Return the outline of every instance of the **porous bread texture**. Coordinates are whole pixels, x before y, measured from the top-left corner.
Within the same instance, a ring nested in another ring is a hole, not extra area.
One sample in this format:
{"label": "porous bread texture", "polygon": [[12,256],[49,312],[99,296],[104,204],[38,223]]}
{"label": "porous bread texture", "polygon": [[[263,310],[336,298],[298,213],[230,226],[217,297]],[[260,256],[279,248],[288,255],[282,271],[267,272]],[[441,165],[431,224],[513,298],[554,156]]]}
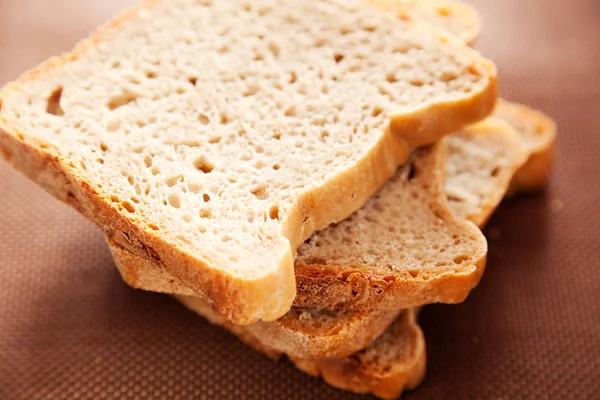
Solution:
{"label": "porous bread texture", "polygon": [[517,170],[524,164],[529,154],[528,149],[524,146],[522,137],[509,125],[500,119],[493,117],[482,122],[465,128],[447,139],[449,150],[445,168],[446,172],[445,190],[449,205],[456,216],[462,219],[469,220],[479,226],[483,226],[504,197]]}
{"label": "porous bread texture", "polygon": [[[345,311],[336,311],[321,309],[292,307],[290,311],[276,321],[266,322],[260,321],[243,326],[244,330],[239,330],[237,325],[229,329],[238,334],[251,335],[252,339],[243,339],[254,347],[266,348],[300,358],[329,357],[345,357],[366,347],[388,328],[400,313],[400,310],[386,310],[367,312]],[[152,261],[128,251],[107,237],[107,242],[117,265],[127,283],[130,278],[127,273],[135,274],[150,283],[164,284],[163,291],[168,293],[169,287],[176,281],[172,277],[152,275],[154,271],[160,271],[160,266],[152,265]],[[200,298],[189,294],[175,296],[192,305],[191,308],[207,308],[214,314],[205,298]],[[170,293],[179,293],[176,290]]]}
{"label": "porous bread texture", "polygon": [[[426,350],[424,336],[416,320],[418,312],[415,308],[401,311],[400,314],[384,333],[364,349],[347,357],[333,358],[304,358],[287,355],[297,368],[311,375],[321,377],[332,386],[359,393],[370,393],[385,399],[397,398],[403,390],[415,388],[424,379],[426,364]],[[223,327],[233,333],[248,345],[276,360],[282,353],[268,347],[252,332],[248,329],[251,325],[242,326],[229,323],[212,310],[208,303],[197,297],[177,295],[174,297],[189,309],[206,318],[212,323]]]}
{"label": "porous bread texture", "polygon": [[392,12],[400,18],[406,20],[417,19],[425,22],[437,28],[442,29],[452,35],[470,45],[474,43],[481,29],[481,20],[479,15],[475,8],[461,1],[453,0],[369,0],[383,8]]}
{"label": "porous bread texture", "polygon": [[370,197],[406,159],[412,147],[430,143],[466,123],[478,120],[490,113],[496,96],[496,73],[493,64],[452,37],[441,36],[417,22],[404,21],[362,0],[260,0],[160,0],[149,1],[117,18],[75,48],[73,52],[51,60],[0,90],[0,145],[5,158],[56,197],[71,204],[127,249],[160,263],[171,274],[187,284],[197,296],[206,296],[226,319],[241,323],[276,319],[288,311],[295,294],[293,256],[297,247],[315,231],[347,217]]}
{"label": "porous bread texture", "polygon": [[494,114],[514,127],[521,136],[521,140],[529,153],[529,157],[525,163],[516,173],[512,180],[507,194],[512,195],[518,192],[525,192],[539,190],[547,184],[553,164],[555,151],[555,142],[557,134],[557,127],[555,122],[545,114],[528,106],[500,99],[496,107]]}

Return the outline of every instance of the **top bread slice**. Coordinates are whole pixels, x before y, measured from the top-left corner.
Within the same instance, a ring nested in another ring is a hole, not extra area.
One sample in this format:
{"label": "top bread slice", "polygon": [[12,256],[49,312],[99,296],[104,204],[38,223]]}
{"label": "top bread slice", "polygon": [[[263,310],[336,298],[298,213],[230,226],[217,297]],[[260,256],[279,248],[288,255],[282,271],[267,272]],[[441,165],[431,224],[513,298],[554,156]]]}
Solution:
{"label": "top bread slice", "polygon": [[481,21],[478,12],[471,6],[461,1],[455,0],[371,0],[372,2],[393,13],[402,19],[417,19],[425,22],[452,35],[470,45],[474,43],[481,29]]}
{"label": "top bread slice", "polygon": [[557,129],[556,123],[549,117],[543,113],[524,105],[500,99],[496,107],[495,115],[510,124],[518,131],[529,154],[528,160],[516,173],[512,180],[508,195],[518,192],[525,192],[539,190],[545,186],[549,178],[554,158]]}
{"label": "top bread slice", "polygon": [[109,237],[139,255],[156,261],[200,296],[205,295],[227,319],[240,323],[276,319],[287,312],[295,296],[293,261],[296,248],[314,232],[344,218],[364,204],[407,158],[411,148],[433,142],[468,122],[479,120],[491,112],[497,91],[494,65],[453,37],[441,35],[417,21],[405,21],[366,1],[222,0],[150,0],[114,20],[67,54],[49,61],[0,90],[0,146],[6,159],[59,199],[66,201],[100,226]]}

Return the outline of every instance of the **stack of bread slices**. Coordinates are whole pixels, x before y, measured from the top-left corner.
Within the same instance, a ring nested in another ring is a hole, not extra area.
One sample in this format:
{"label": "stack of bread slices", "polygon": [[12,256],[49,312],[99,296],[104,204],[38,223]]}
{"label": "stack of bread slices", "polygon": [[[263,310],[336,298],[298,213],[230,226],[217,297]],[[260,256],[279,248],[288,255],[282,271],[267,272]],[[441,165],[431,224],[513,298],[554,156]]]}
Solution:
{"label": "stack of bread slices", "polygon": [[480,230],[504,196],[543,187],[551,167],[556,127],[548,117],[525,106],[497,99],[497,76],[494,64],[470,48],[481,26],[476,10],[456,0],[152,0],[127,11],[78,44],[72,52],[51,59],[0,90],[0,149],[5,159],[60,200],[67,202],[102,229],[124,280],[135,288],[171,294],[186,306],[272,358],[287,356],[298,368],[339,388],[393,399],[423,381],[426,364],[425,340],[416,318],[421,305],[463,302],[484,272],[488,244]]}

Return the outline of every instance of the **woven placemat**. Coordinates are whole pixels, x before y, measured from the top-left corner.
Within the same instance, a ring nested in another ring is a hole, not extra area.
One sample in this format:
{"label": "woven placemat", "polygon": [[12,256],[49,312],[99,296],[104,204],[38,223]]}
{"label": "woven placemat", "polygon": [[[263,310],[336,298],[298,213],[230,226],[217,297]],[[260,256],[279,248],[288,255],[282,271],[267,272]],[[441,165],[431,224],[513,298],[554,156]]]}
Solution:
{"label": "woven placemat", "polygon": [[[426,306],[420,318],[428,343],[428,375],[422,387],[405,395],[409,399],[592,399],[600,397],[600,173],[598,167],[600,147],[600,2],[593,0],[471,0],[482,12],[486,25],[477,47],[498,63],[503,96],[541,109],[557,119],[560,130],[556,168],[546,192],[504,202],[486,229],[490,247],[488,267],[481,283],[464,304]],[[297,371],[288,361],[275,363],[247,348],[232,336],[184,309],[168,296],[132,290],[121,281],[99,231],[67,206],[61,204],[0,162],[0,399],[143,398],[169,398],[326,399],[355,398]],[[128,2],[121,0],[87,1],[69,0],[0,0],[0,84],[51,55],[69,49],[77,40]]]}

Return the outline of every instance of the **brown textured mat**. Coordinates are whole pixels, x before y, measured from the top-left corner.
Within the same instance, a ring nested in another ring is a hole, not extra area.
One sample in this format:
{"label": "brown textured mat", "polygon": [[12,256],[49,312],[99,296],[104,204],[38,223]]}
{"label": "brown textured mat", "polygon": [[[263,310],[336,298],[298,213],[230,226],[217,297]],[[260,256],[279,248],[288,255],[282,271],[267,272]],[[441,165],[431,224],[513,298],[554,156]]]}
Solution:
{"label": "brown textured mat", "polygon": [[[425,307],[421,319],[428,342],[428,379],[406,399],[597,399],[600,395],[600,172],[600,115],[600,3],[596,0],[471,0],[482,12],[486,25],[478,47],[499,64],[502,94],[541,109],[558,120],[560,130],[557,165],[547,192],[506,202],[489,224],[490,252],[488,267],[484,280],[463,305]],[[275,363],[244,346],[232,336],[200,319],[166,296],[128,289],[120,280],[99,232],[71,209],[59,203],[0,162],[0,399],[123,398],[175,398],[322,399],[355,398],[299,372],[286,362]],[[0,83],[49,56],[67,48],[127,1],[33,0],[0,0]]]}

